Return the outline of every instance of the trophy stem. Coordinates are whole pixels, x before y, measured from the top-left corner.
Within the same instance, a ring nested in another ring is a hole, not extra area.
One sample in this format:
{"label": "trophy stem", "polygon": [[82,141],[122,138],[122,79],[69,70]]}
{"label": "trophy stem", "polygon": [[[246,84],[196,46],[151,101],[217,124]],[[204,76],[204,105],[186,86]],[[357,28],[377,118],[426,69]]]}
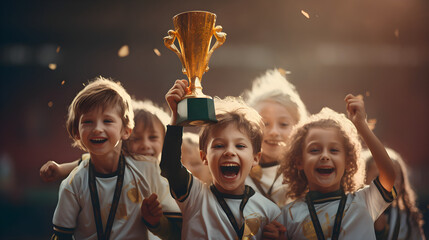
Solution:
{"label": "trophy stem", "polygon": [[201,79],[197,77],[194,78],[196,79],[189,81],[190,85],[187,90],[187,95],[186,93],[185,98],[212,98],[209,96],[205,95],[202,91]]}

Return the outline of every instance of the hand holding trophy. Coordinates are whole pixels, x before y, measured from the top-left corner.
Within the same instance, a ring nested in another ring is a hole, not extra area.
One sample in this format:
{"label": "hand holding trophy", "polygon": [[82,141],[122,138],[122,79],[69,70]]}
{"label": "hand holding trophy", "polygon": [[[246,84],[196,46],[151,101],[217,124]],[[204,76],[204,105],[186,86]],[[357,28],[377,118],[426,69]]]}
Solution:
{"label": "hand holding trophy", "polygon": [[[189,11],[177,15],[173,17],[173,21],[175,30],[168,30],[168,37],[164,37],[164,42],[165,46],[177,54],[182,64],[182,71],[188,78],[189,85],[186,91],[186,95],[184,99],[178,103],[177,110],[178,115],[177,124],[182,126],[197,125],[202,125],[217,121],[215,116],[214,103],[212,97],[203,94],[201,82],[202,75],[209,70],[208,63],[214,50],[223,44],[226,39],[226,35],[222,30],[222,26],[215,26],[216,15],[212,13],[204,11]],[[209,48],[213,34],[217,40],[210,50]],[[180,50],[174,44],[176,38],[179,44]]]}

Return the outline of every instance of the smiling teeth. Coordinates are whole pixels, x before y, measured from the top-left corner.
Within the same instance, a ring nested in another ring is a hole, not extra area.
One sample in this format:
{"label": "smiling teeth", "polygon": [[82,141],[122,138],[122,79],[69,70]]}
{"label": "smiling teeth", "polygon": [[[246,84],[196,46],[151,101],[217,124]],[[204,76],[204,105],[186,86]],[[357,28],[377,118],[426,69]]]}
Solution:
{"label": "smiling teeth", "polygon": [[264,141],[268,144],[281,146],[285,146],[286,145],[285,142],[281,141],[269,140]]}
{"label": "smiling teeth", "polygon": [[90,139],[91,142],[96,143],[102,143],[108,140],[104,138],[97,138],[95,139]]}
{"label": "smiling teeth", "polygon": [[221,164],[222,167],[234,167],[239,165],[235,163],[227,163],[225,164]]}

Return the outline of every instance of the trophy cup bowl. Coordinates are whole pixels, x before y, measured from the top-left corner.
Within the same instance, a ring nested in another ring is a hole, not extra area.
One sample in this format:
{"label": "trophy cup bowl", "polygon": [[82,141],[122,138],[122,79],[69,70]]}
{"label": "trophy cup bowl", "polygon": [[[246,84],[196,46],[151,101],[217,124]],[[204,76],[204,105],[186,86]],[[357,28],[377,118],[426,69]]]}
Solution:
{"label": "trophy cup bowl", "polygon": [[[165,46],[177,54],[182,64],[182,71],[188,78],[189,85],[184,99],[178,103],[178,115],[177,124],[182,126],[201,125],[217,122],[215,115],[214,104],[213,99],[209,96],[203,94],[201,82],[202,75],[209,70],[208,63],[214,50],[223,44],[226,38],[226,34],[222,32],[222,26],[215,26],[216,15],[212,13],[204,11],[189,11],[178,14],[173,17],[173,21],[175,30],[168,30],[168,36],[164,37],[164,42]],[[211,39],[214,34],[216,41],[210,49]],[[178,49],[174,43],[176,39],[180,47]]]}

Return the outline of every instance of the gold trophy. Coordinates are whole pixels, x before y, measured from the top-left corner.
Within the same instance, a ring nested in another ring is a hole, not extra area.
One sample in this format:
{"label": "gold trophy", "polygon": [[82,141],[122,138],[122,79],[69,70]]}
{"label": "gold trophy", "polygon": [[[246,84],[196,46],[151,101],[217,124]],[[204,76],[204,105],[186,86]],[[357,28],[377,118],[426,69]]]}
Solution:
{"label": "gold trophy", "polygon": [[[197,125],[202,125],[214,122],[217,122],[215,115],[214,104],[213,99],[209,96],[203,94],[201,82],[202,75],[209,70],[208,63],[213,52],[216,49],[224,43],[227,35],[222,30],[222,26],[215,26],[216,15],[212,13],[204,11],[191,11],[178,14],[173,17],[173,21],[175,30],[168,30],[168,36],[164,37],[164,42],[165,46],[177,54],[182,64],[182,72],[188,77],[189,85],[184,99],[178,103],[178,115],[177,124],[182,126]],[[214,34],[216,41],[210,50],[211,39]],[[179,44],[180,52],[174,43],[177,38]]]}

